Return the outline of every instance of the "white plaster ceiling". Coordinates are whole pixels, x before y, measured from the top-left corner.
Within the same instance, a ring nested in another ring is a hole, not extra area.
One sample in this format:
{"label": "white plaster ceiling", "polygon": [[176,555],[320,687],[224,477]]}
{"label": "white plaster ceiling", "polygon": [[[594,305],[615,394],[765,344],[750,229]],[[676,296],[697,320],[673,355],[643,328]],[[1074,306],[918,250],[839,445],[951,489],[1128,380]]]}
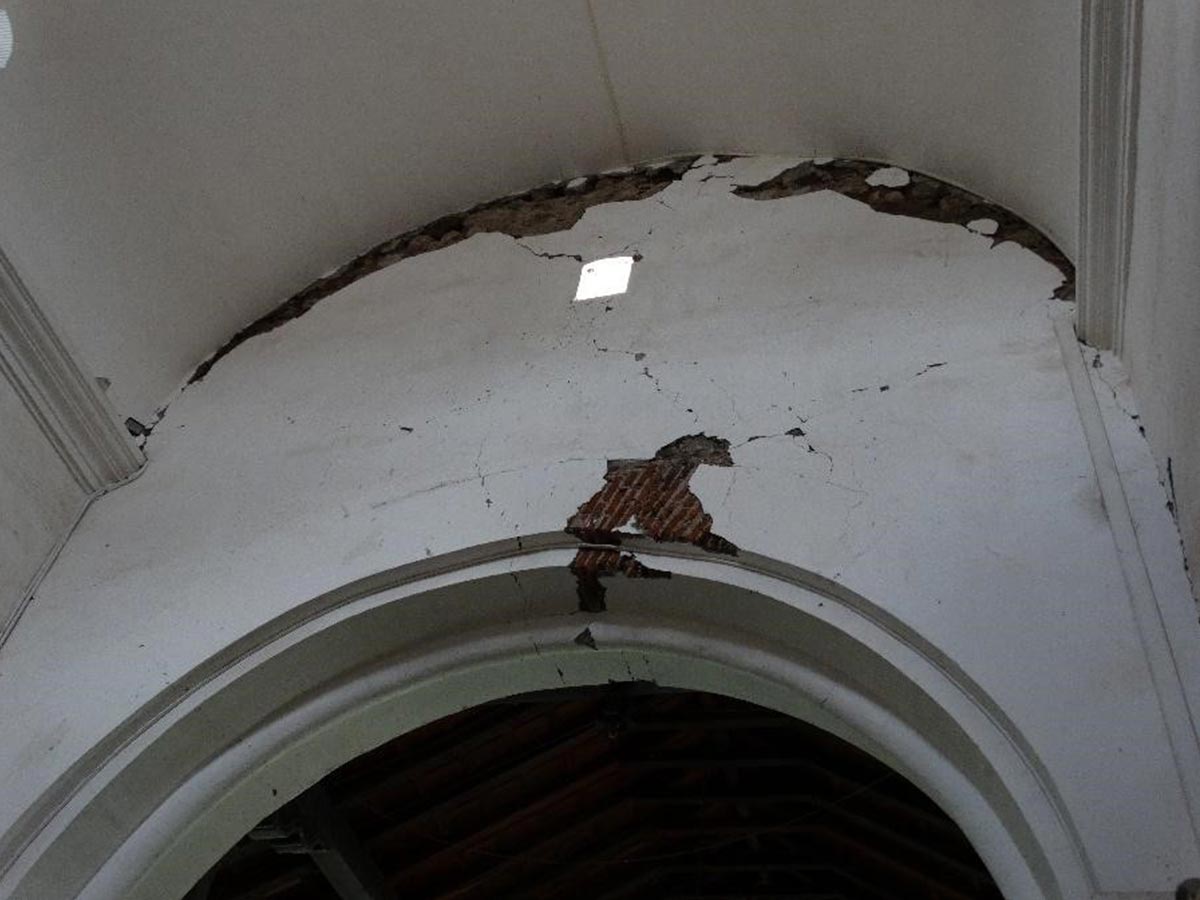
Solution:
{"label": "white plaster ceiling", "polygon": [[119,413],[147,418],[197,363],[239,328],[321,274],[385,237],[443,213],[542,182],[659,155],[705,150],[883,157],[968,186],[1031,218],[1073,255],[1077,187],[1079,11],[1075,0],[909,0],[900,4],[868,0],[593,0],[594,24],[586,0],[510,0],[506,2],[270,0],[251,2],[8,0],[15,48],[0,78],[0,241],[86,366],[110,380]]}

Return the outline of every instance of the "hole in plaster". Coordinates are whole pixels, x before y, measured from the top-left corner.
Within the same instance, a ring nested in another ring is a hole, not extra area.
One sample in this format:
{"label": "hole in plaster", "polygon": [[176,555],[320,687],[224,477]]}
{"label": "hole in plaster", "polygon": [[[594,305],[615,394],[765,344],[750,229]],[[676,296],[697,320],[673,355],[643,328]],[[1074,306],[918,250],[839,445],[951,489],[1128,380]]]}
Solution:
{"label": "hole in plaster", "polygon": [[13,37],[11,23],[8,14],[5,10],[0,9],[0,70],[6,67],[12,54],[13,48]]}
{"label": "hole in plaster", "polygon": [[581,301],[606,297],[622,294],[627,291],[634,260],[634,256],[617,256],[592,261],[582,267],[580,278],[574,301]]}

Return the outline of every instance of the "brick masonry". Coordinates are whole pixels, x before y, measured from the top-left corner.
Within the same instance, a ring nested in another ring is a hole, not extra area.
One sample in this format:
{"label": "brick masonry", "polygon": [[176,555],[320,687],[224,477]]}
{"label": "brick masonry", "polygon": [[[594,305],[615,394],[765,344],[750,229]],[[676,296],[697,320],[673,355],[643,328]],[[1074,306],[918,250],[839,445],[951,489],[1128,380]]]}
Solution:
{"label": "brick masonry", "polygon": [[634,578],[668,577],[670,573],[646,567],[632,555],[617,549],[626,535],[618,529],[630,523],[656,541],[687,542],[710,552],[736,555],[737,547],[712,531],[712,519],[690,487],[690,480],[700,465],[733,466],[728,440],[701,434],[684,436],[660,448],[651,459],[610,460],[604,477],[605,485],[583,504],[569,520],[565,529],[585,543],[607,545],[602,547],[584,547],[578,551],[570,567],[576,578],[580,610],[596,613],[605,609],[605,589],[600,579],[617,575]]}

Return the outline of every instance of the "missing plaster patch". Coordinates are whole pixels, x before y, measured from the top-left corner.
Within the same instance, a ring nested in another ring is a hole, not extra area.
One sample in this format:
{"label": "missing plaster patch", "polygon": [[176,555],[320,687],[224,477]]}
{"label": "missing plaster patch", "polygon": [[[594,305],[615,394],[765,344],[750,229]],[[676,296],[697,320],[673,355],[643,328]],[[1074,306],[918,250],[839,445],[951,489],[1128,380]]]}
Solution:
{"label": "missing plaster patch", "polygon": [[317,303],[367,275],[408,258],[448,247],[481,233],[498,233],[520,238],[569,230],[581,219],[587,209],[600,204],[641,200],[655,195],[683,177],[693,166],[698,156],[692,155],[554,183],[481,204],[463,212],[447,215],[377,245],[328,275],[323,276],[259,319],[242,329],[194,371],[187,384],[200,381],[216,362],[249,338],[266,333],[306,313]]}
{"label": "missing plaster patch", "polygon": [[1063,279],[1052,295],[1057,299],[1070,300],[1074,299],[1074,269],[1071,263],[1051,240],[1017,215],[979,196],[921,173],[905,172],[906,182],[901,186],[891,187],[876,183],[882,171],[877,163],[851,159],[837,159],[820,167],[810,160],[789,168],[759,185],[739,187],[732,192],[735,196],[763,201],[829,190],[870,206],[874,211],[966,227],[993,222],[996,226],[990,235],[993,245],[1011,241],[1031,251],[1059,270]]}
{"label": "missing plaster patch", "polygon": [[574,301],[583,301],[619,295],[627,292],[634,260],[634,256],[617,256],[592,261],[582,267],[579,281]]}
{"label": "missing plaster patch", "polygon": [[619,529],[630,524],[655,541],[688,543],[710,552],[737,555],[737,546],[712,532],[712,516],[706,513],[699,498],[690,489],[689,482],[701,464],[725,467],[734,465],[727,440],[702,434],[684,436],[660,448],[652,458],[609,460],[603,487],[581,506],[569,520],[565,530],[587,543],[606,546],[580,548],[570,567],[576,578],[580,611],[603,612],[606,592],[600,579],[620,575],[631,578],[668,578],[670,573],[644,566],[633,554],[620,551],[621,540],[632,535]]}

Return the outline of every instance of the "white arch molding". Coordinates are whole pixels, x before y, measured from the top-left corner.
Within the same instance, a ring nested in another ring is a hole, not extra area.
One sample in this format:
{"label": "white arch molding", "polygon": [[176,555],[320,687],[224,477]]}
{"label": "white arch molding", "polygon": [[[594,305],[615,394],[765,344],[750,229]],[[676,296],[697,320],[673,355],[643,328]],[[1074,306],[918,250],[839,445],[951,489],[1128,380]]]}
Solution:
{"label": "white arch molding", "polygon": [[[673,575],[670,580],[611,580],[605,614],[578,613],[568,565],[579,544],[563,533],[490,544],[385,572],[312,600],[234,645],[145,706],[59,781],[23,823],[29,839],[0,884],[0,895],[26,900],[73,896],[95,900],[161,900],[180,896],[252,825],[338,766],[397,735],[472,705],[526,691],[636,679],[733,696],[812,722],[877,756],[923,789],[959,824],[1008,898],[1071,898],[1091,895],[1095,879],[1066,810],[1022,736],[981,689],[915,633],[865,599],[809,572],[746,552],[731,559],[710,557],[688,546],[629,541],[642,560]],[[596,649],[575,641],[589,627]]]}

